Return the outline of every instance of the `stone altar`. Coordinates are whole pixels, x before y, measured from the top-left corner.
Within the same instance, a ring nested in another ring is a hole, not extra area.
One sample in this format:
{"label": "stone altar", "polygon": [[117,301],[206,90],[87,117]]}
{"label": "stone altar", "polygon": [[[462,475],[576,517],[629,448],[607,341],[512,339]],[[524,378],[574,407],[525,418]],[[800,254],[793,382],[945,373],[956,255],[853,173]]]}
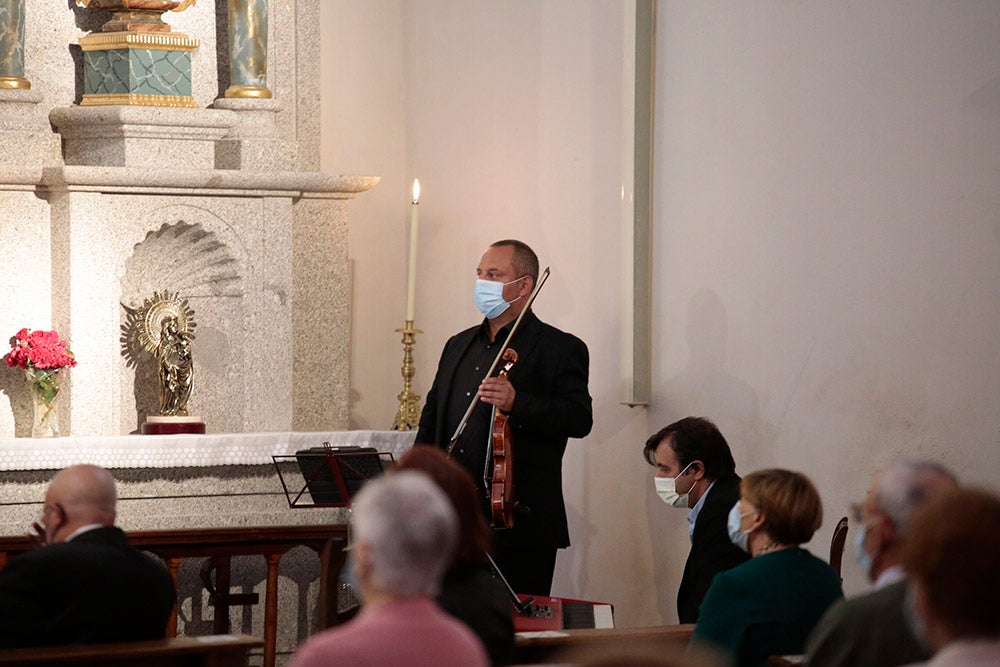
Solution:
{"label": "stone altar", "polygon": [[[70,373],[59,419],[63,432],[84,437],[132,433],[156,407],[156,387],[149,367],[128,368],[118,348],[124,303],[133,305],[142,295],[165,289],[177,291],[197,309],[201,324],[194,354],[198,383],[189,408],[206,419],[209,432],[304,431],[346,428],[348,415],[350,310],[350,286],[346,248],[348,201],[377,183],[377,177],[330,175],[318,171],[318,0],[254,0],[255,14],[268,13],[255,48],[267,50],[266,99],[225,99],[227,88],[247,84],[243,71],[234,79],[230,72],[246,56],[219,52],[242,14],[229,14],[226,1],[204,0],[167,20],[199,43],[191,55],[191,95],[196,108],[129,106],[81,107],[84,59],[76,44],[82,33],[97,31],[101,22],[85,10],[62,3],[24,3],[17,0],[0,0],[0,18],[18,28],[0,43],[2,71],[13,83],[0,89],[0,315],[0,340],[24,327],[56,330],[68,340],[80,364]],[[0,439],[30,434],[27,390],[21,377],[0,366]]]}
{"label": "stone altar", "polygon": [[[96,462],[112,469],[119,483],[119,525],[129,531],[343,523],[345,509],[289,509],[269,456],[346,438],[385,442],[370,431],[344,436],[332,432],[347,427],[351,288],[347,252],[348,202],[377,183],[377,177],[319,173],[319,0],[241,0],[233,13],[225,0],[204,0],[166,18],[171,27],[191,39],[183,44],[152,43],[127,29],[106,45],[99,31],[106,18],[68,2],[46,3],[0,0],[0,313],[0,342],[21,328],[57,329],[80,360],[69,377],[59,419],[66,438],[30,440],[30,398],[22,375],[0,363],[0,499],[3,534],[22,535],[37,517],[44,489],[55,470],[76,462]],[[118,343],[126,305],[163,289],[180,292],[200,314],[194,357],[198,382],[189,408],[207,420],[209,436],[129,436],[158,408],[157,381],[152,364],[129,368]],[[149,91],[87,89],[86,68],[95,76],[112,59],[91,46],[109,46],[116,57],[128,57],[134,75],[162,75],[145,55],[153,47],[181,47],[191,86],[178,92],[187,108],[142,96]],[[278,619],[279,663],[310,630],[319,564],[313,551],[296,548],[281,560],[277,591],[291,617]],[[214,615],[199,581],[197,558],[180,566],[179,630],[186,634],[211,634]],[[235,592],[263,591],[265,566],[257,557],[234,562],[231,584]],[[262,635],[262,614],[248,607],[233,619],[233,630]],[[254,33],[253,50],[230,49],[233,35]],[[264,69],[247,70],[247,61],[266,53]],[[92,96],[123,92],[121,99]]]}

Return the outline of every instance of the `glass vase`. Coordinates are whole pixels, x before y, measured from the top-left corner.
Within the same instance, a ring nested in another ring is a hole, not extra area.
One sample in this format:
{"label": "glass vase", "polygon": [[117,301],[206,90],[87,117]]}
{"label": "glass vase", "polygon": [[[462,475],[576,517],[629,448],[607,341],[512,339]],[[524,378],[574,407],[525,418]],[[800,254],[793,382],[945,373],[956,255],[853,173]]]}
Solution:
{"label": "glass vase", "polygon": [[31,368],[26,371],[34,407],[34,415],[32,429],[32,437],[59,437],[59,428],[57,402],[61,392],[61,386],[64,379],[64,368],[50,369]]}

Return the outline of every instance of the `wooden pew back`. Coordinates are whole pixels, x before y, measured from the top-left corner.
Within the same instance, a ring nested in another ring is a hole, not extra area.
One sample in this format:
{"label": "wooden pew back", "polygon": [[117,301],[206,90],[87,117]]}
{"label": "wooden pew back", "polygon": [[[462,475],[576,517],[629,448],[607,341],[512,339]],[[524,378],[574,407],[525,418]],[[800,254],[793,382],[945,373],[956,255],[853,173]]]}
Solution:
{"label": "wooden pew back", "polygon": [[565,663],[567,652],[624,651],[638,644],[659,646],[665,651],[683,654],[693,634],[694,624],[684,624],[637,628],[627,628],[564,630],[550,633],[518,633],[515,638],[514,664],[542,664]]}
{"label": "wooden pew back", "polygon": [[160,640],[101,644],[40,647],[0,650],[0,666],[47,667],[65,667],[70,664],[76,667],[244,667],[247,662],[248,651],[252,648],[262,647],[265,643],[260,639],[244,635],[211,635],[200,637],[179,637]]}

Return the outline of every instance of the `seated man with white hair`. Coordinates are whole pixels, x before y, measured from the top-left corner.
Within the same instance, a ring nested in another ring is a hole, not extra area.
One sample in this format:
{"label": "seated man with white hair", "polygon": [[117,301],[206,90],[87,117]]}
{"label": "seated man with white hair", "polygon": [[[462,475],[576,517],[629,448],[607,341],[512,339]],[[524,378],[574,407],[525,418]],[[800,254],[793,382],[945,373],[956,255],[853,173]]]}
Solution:
{"label": "seated man with white hair", "polygon": [[877,475],[855,517],[855,550],[859,564],[874,585],[875,591],[837,603],[824,615],[807,644],[806,664],[810,667],[892,667],[927,659],[929,652],[912,634],[909,628],[904,607],[907,574],[898,558],[908,536],[910,520],[915,511],[942,493],[957,488],[956,478],[949,470],[932,461],[902,461],[889,467]]}
{"label": "seated man with white hair", "polygon": [[368,482],[356,497],[351,514],[353,549],[351,568],[361,584],[362,612],[348,624],[321,632],[307,641],[295,654],[289,667],[318,667],[326,665],[381,666],[404,665],[416,667],[459,665],[475,667],[489,665],[485,650],[477,637],[463,624],[440,609],[433,599],[457,545],[458,527],[454,509],[446,496],[423,472],[399,471]]}

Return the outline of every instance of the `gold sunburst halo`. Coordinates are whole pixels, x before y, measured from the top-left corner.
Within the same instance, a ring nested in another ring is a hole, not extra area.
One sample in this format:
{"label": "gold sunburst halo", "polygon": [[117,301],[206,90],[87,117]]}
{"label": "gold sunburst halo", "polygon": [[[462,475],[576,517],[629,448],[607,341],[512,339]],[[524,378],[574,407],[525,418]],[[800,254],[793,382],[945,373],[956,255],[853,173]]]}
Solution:
{"label": "gold sunburst halo", "polygon": [[141,350],[156,354],[160,344],[163,322],[170,317],[176,319],[178,331],[193,340],[197,324],[194,319],[194,311],[190,308],[187,299],[181,298],[179,293],[165,291],[153,293],[152,297],[146,298],[141,306],[132,308],[123,303],[126,313],[126,321],[121,328],[121,337],[122,353],[130,366],[134,366]]}

